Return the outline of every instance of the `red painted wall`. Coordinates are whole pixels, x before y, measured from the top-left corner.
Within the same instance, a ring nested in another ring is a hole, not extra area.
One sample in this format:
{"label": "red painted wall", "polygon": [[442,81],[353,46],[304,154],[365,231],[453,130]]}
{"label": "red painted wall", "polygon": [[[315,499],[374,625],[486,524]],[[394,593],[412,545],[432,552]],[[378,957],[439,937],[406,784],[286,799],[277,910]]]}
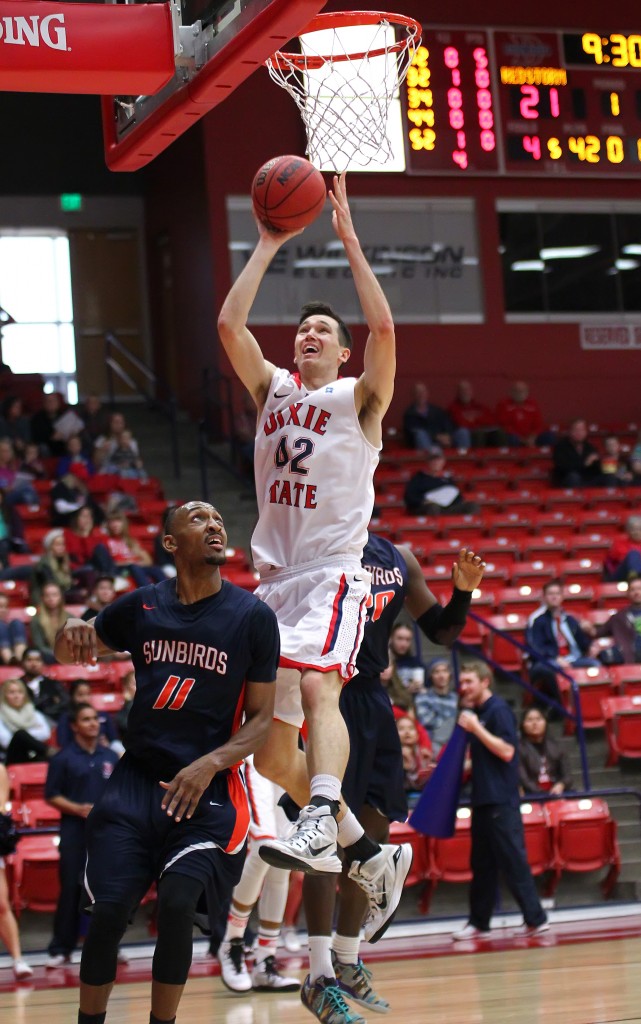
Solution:
{"label": "red painted wall", "polygon": [[[398,374],[395,398],[387,423],[397,423],[416,379],[427,380],[434,400],[448,405],[460,376],[473,379],[478,397],[493,405],[516,376],[528,379],[548,422],[563,422],[580,413],[597,422],[641,421],[639,386],[641,357],[630,352],[584,352],[580,349],[578,324],[505,324],[495,205],[498,198],[641,199],[641,181],[558,181],[498,178],[417,177],[352,173],[350,180],[351,195],[397,195],[400,191],[411,196],[473,196],[476,201],[486,313],[485,325],[400,325],[398,329]],[[149,216],[157,231],[161,223],[174,224],[175,262],[182,267],[182,282],[191,292],[191,300],[181,302],[181,333],[193,348],[193,356],[180,374],[180,388],[195,394],[189,378],[199,372],[216,342],[212,322],[230,284],[226,232],[225,195],[248,191],[255,168],[275,153],[304,152],[305,141],[301,122],[292,101],[269,80],[266,70],[262,69],[157,161],[152,175],[159,181],[170,165],[176,187],[176,169],[184,165],[183,150],[194,160],[194,147],[189,138],[200,133],[208,203],[200,196],[188,198],[190,232],[179,229],[185,218],[180,203],[168,203],[167,189],[157,189],[148,199]],[[429,3],[429,20],[438,24],[487,25],[557,27],[562,9],[562,27],[586,29],[594,23],[582,4],[540,0],[536,12],[507,0],[494,0],[480,15],[478,3],[462,0],[456,5]],[[283,330],[268,326],[257,332],[266,354],[272,361],[290,363],[293,338],[290,325]],[[602,30],[639,29],[638,3],[618,1],[614,6],[616,17],[603,14]],[[397,7],[420,20],[428,15],[426,0],[403,0]],[[352,365],[358,373],[365,329],[356,328],[357,348]],[[198,263],[204,250],[211,251],[211,279],[207,281],[204,267]],[[325,9],[360,9],[362,3],[331,3]],[[223,353],[219,366],[229,369]],[[201,287],[206,294],[193,295]]]}

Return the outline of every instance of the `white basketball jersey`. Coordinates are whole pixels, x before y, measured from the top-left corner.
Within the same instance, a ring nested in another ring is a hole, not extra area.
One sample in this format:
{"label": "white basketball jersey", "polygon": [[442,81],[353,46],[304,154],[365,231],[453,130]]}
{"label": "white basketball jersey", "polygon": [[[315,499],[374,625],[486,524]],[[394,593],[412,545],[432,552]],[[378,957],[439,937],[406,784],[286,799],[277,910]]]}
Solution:
{"label": "white basketball jersey", "polygon": [[252,538],[252,550],[256,570],[265,577],[271,569],[291,568],[316,560],[346,554],[361,558],[374,501],[373,475],[380,451],[364,437],[353,400],[356,378],[342,378],[311,392],[287,369],[276,369],[257,428],[254,459],[259,519]]}

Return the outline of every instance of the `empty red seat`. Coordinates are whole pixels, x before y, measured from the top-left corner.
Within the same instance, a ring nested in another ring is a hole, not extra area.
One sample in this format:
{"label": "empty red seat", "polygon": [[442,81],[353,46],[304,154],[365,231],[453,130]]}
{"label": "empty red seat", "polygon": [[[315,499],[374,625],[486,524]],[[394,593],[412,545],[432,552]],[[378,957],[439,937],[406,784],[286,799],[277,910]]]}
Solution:
{"label": "empty red seat", "polygon": [[28,828],[59,827],[61,814],[59,810],[48,803],[43,799],[32,799],[22,802],[19,806],[22,827]]}
{"label": "empty red seat", "polygon": [[641,758],[641,695],[622,695],[608,698],[602,701],[602,708],[605,720],[606,738],[608,745],[607,765],[613,765],[617,763],[620,757]]}
{"label": "empty red seat", "polygon": [[44,835],[42,836],[23,836],[12,858],[12,876],[11,901],[17,917],[25,909],[50,913],[56,910],[60,889],[58,872],[59,868],[58,836]]}
{"label": "empty red seat", "polygon": [[593,585],[596,603],[598,607],[603,607],[615,610],[628,606],[630,602],[627,592],[628,587],[627,583],[607,582]]}
{"label": "empty red seat", "polygon": [[[486,651],[504,670],[509,671],[521,672],[523,661],[523,654],[521,650],[510,642],[509,638],[488,630],[485,646]],[[527,615],[513,612],[503,615],[493,615],[487,620],[490,624],[508,634],[521,643],[524,643],[527,620]]]}
{"label": "empty red seat", "polygon": [[537,587],[541,587],[545,582],[558,577],[561,563],[550,559],[546,558],[525,562],[515,562],[512,567],[511,580],[512,586],[528,585]]}
{"label": "empty red seat", "polygon": [[31,799],[44,799],[44,792],[48,766],[47,762],[34,762],[22,764],[14,764],[7,767],[10,784],[10,796],[12,801],[21,803]]}
{"label": "empty red seat", "polygon": [[525,843],[528,862],[532,874],[537,876],[551,869],[553,865],[553,839],[549,819],[544,806],[539,803],[522,802],[520,808],[524,831]]}
{"label": "empty red seat", "polygon": [[472,874],[470,865],[471,847],[471,812],[469,808],[459,808],[456,818],[455,833],[451,838],[444,839],[430,838],[429,843],[429,877],[421,907],[424,912],[428,911],[434,889],[438,881],[467,882],[471,880]]}
{"label": "empty red seat", "polygon": [[497,600],[499,607],[499,613],[504,614],[515,613],[528,615],[541,606],[541,599],[539,587],[533,588],[528,585],[523,585],[518,587],[505,588],[497,593]]}
{"label": "empty red seat", "polygon": [[[596,668],[570,669],[569,673],[578,684],[580,706],[584,728],[602,728],[605,724],[605,719],[601,702],[613,694],[612,681],[608,670]],[[567,727],[572,728],[571,722]]]}
{"label": "empty red seat", "polygon": [[561,577],[565,585],[567,585],[577,582],[582,584],[589,583],[601,584],[602,580],[602,563],[601,559],[587,556],[582,558],[566,559],[560,563],[561,573]]}
{"label": "empty red seat", "polygon": [[602,884],[605,896],[610,893],[620,871],[620,854],[617,841],[616,823],[611,817],[607,803],[603,799],[589,798],[573,798],[550,802],[546,805],[553,831],[554,861],[553,873],[548,892],[554,892],[563,871],[580,872],[592,871],[608,867],[609,871]]}
{"label": "empty red seat", "polygon": [[641,694],[641,664],[634,665],[618,665],[609,667],[609,671],[614,687],[622,694],[629,696]]}

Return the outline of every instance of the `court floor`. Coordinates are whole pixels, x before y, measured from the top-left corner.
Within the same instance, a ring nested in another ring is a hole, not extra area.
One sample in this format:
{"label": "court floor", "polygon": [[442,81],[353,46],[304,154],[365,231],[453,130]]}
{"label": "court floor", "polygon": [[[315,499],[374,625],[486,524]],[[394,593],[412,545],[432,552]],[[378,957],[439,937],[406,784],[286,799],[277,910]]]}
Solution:
{"label": "court floor", "polygon": [[[372,963],[377,988],[392,1004],[388,1015],[365,1014],[366,1018],[414,1024],[513,1024],[630,1024],[641,1021],[641,935],[630,937],[572,941],[569,935],[560,941],[550,933],[535,944],[510,936],[504,941],[485,943],[482,953],[471,943],[437,949],[399,942],[399,958]],[[223,986],[212,962],[196,962],[179,1010],[178,1024],[304,1024],[314,1018],[301,1006],[298,994],[231,994]],[[0,1020],[17,1024],[73,1024],[77,1009],[76,968],[65,973],[49,972],[51,987],[20,986],[0,994]],[[148,963],[122,969],[109,1006],[107,1024],[147,1024],[149,1009],[149,979],[127,983],[126,976],[148,974]],[[301,958],[289,961],[288,972],[303,975]]]}

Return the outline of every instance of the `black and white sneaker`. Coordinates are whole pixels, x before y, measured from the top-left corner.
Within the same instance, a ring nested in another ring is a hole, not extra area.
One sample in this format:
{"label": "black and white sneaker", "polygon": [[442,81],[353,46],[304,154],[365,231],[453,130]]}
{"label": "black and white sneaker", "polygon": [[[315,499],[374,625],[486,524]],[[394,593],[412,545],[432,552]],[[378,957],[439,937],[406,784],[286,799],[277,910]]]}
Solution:
{"label": "black and white sneaker", "polygon": [[358,884],[365,893],[369,902],[369,910],[364,923],[364,936],[367,941],[374,943],[380,939],[391,923],[396,912],[402,893],[404,884],[412,863],[413,853],[411,845],[407,843],[396,846],[387,844],[382,846],[379,853],[365,861],[354,861],[349,870],[349,877]]}
{"label": "black and white sneaker", "polygon": [[301,983],[297,978],[283,976],[280,972],[274,956],[270,955],[262,962],[256,963],[251,973],[252,986],[255,991],[270,991],[291,992],[298,991],[301,987]]}
{"label": "black and white sneaker", "polygon": [[221,943],[218,953],[218,958],[221,968],[221,979],[227,988],[236,992],[246,992],[252,990],[252,979],[246,965],[243,938],[235,938]]}
{"label": "black and white sneaker", "polygon": [[337,823],[328,806],[318,807],[312,805],[304,807],[301,811],[292,834],[288,837],[270,839],[262,842],[259,848],[259,856],[270,865],[280,868],[300,870],[306,873],[341,873],[342,864],[337,854]]}

